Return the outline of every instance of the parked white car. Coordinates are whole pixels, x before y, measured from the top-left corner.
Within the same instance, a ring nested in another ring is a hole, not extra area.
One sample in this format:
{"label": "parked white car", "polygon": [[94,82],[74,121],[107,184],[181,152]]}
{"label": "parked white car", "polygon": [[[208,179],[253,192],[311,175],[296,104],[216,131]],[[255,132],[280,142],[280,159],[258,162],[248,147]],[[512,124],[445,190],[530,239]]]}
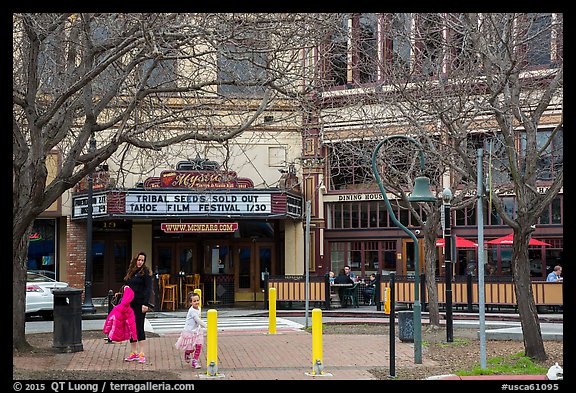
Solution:
{"label": "parked white car", "polygon": [[69,286],[68,283],[58,281],[40,274],[32,272],[27,272],[26,295],[26,314],[27,316],[35,314],[48,318],[53,318],[54,298],[52,291],[56,288],[65,288]]}

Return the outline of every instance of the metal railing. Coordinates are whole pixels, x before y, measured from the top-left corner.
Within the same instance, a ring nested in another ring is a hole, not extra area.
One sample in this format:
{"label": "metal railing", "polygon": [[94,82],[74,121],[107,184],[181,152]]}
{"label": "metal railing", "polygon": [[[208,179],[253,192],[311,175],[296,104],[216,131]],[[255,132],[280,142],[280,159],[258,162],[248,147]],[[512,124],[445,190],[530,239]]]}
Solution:
{"label": "metal railing", "polygon": [[[305,302],[305,275],[298,275],[270,276],[266,274],[264,299],[267,305],[269,288],[276,288],[278,302]],[[517,303],[512,276],[487,276],[484,283],[485,302],[486,306],[515,307]],[[478,303],[478,278],[471,275],[465,276],[456,276],[452,284],[452,305],[466,307],[470,312]],[[563,306],[563,287],[562,283],[547,282],[542,280],[533,280],[531,285],[536,306]],[[309,277],[309,301],[317,303],[321,308],[330,309],[330,284],[328,275]],[[394,284],[395,292],[395,302],[411,307],[414,301],[414,276],[404,276],[396,275]],[[385,289],[389,287],[389,275],[376,275],[377,280],[375,297],[376,301],[375,307],[379,310],[384,302]],[[422,273],[419,278],[419,294],[424,310],[428,302],[425,277]],[[439,304],[445,304],[445,284],[443,277],[437,277],[436,282]]]}

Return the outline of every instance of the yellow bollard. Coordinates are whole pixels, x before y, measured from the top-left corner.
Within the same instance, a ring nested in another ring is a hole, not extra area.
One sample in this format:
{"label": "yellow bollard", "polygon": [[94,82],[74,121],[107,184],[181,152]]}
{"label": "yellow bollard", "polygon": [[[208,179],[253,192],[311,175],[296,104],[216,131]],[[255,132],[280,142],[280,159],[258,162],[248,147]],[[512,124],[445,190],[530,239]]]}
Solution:
{"label": "yellow bollard", "polygon": [[388,315],[390,314],[390,288],[385,288],[384,291],[384,313]]}
{"label": "yellow bollard", "polygon": [[199,295],[200,299],[199,309],[201,313],[202,303],[202,293],[201,289],[197,288],[195,290],[194,288],[194,293],[197,293]]}
{"label": "yellow bollard", "polygon": [[206,374],[209,375],[214,376],[218,374],[217,341],[217,310],[213,309],[207,310],[207,359],[206,363],[207,365],[207,369]]}
{"label": "yellow bollard", "polygon": [[269,328],[268,333],[271,334],[276,334],[276,288],[269,288]]}
{"label": "yellow bollard", "polygon": [[312,364],[313,368],[312,371],[312,375],[324,374],[323,358],[322,337],[322,310],[317,308],[312,310]]}

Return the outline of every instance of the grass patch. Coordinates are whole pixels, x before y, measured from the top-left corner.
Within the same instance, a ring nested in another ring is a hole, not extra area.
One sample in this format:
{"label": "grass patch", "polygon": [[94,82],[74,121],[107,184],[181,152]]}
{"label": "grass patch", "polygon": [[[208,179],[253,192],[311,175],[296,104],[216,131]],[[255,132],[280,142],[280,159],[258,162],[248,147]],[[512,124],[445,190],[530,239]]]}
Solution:
{"label": "grass patch", "polygon": [[524,352],[519,352],[519,353],[507,356],[508,357],[496,357],[486,360],[486,368],[482,369],[479,365],[473,368],[472,371],[464,371],[464,370],[456,372],[456,375],[461,376],[486,375],[537,375],[546,374],[548,369],[537,364],[531,358],[524,356]]}
{"label": "grass patch", "polygon": [[[460,346],[466,345],[470,343],[470,339],[455,338],[454,337],[453,342],[434,342],[433,344],[439,347]],[[427,340],[422,340],[422,345],[426,347],[430,347],[432,344],[431,342]]]}
{"label": "grass patch", "polygon": [[457,346],[466,345],[470,343],[470,339],[455,338],[454,337],[453,342],[446,342],[438,343],[437,345],[440,347]]}

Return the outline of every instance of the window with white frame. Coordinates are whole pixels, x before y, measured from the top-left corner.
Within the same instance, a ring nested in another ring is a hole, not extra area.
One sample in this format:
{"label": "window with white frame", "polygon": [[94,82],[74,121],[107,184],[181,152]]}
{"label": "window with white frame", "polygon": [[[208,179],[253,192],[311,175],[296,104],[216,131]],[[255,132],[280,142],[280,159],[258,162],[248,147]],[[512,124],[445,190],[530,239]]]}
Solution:
{"label": "window with white frame", "polygon": [[[442,13],[398,13],[388,14],[366,13],[343,14],[339,29],[330,34],[329,44],[322,47],[328,60],[322,64],[324,77],[329,81],[328,87],[356,87],[395,78],[401,79],[438,77],[459,72],[464,75],[481,72],[479,49],[473,47],[473,37],[483,31],[478,27],[487,22],[482,19],[482,14]],[[526,63],[533,66],[550,65],[562,59],[563,47],[562,14],[521,14],[517,21],[521,26],[516,31],[518,39],[527,42],[517,47],[525,54]],[[490,22],[504,29],[509,21],[508,17],[517,17],[502,13],[502,17],[493,17]]]}
{"label": "window with white frame", "polygon": [[268,165],[271,167],[286,167],[286,147],[280,146],[269,146],[268,149],[268,161],[269,161]]}

